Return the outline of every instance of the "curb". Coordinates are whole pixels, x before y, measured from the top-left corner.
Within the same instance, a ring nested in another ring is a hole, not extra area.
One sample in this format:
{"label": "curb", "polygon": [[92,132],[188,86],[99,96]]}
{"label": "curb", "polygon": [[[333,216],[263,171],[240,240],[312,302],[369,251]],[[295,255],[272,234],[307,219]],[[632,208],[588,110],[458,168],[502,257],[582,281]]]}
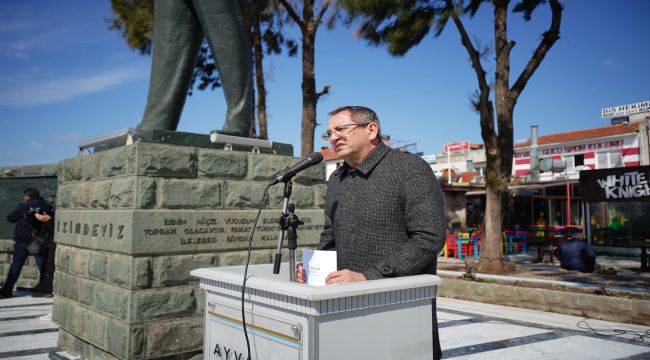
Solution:
{"label": "curb", "polygon": [[566,291],[521,287],[517,286],[461,280],[455,278],[450,278],[440,270],[438,274],[443,280],[437,289],[437,296],[516,307],[584,317],[616,322],[636,324],[650,326],[650,300],[632,299],[611,296],[577,293]]}

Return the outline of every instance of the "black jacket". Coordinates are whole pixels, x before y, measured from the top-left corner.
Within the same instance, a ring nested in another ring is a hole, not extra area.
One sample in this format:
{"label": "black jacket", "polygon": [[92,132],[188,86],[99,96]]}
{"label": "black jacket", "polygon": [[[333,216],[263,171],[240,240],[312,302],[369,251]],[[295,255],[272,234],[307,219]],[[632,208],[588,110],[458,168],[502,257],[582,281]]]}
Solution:
{"label": "black jacket", "polygon": [[444,245],[445,237],[444,205],[441,188],[430,166],[419,157],[394,150],[381,143],[354,170],[344,165],[330,176],[327,187],[324,230],[320,238],[319,250],[337,250],[337,263],[339,270],[344,268],[363,273],[367,280],[427,273],[434,274],[437,254]]}
{"label": "black jacket", "polygon": [[588,245],[586,241],[580,240],[570,240],[564,242],[558,247],[555,250],[554,254],[560,261],[562,268],[566,270],[575,270],[586,273],[594,272],[596,260],[596,256],[592,248]]}
{"label": "black jacket", "polygon": [[52,210],[51,206],[42,198],[34,198],[36,199],[31,199],[26,203],[20,203],[7,217],[7,222],[16,223],[15,232],[14,230],[13,240],[19,243],[28,244],[32,241],[34,231],[41,231],[41,226],[38,222],[30,221],[28,219],[29,210],[39,208],[44,209],[51,214]]}

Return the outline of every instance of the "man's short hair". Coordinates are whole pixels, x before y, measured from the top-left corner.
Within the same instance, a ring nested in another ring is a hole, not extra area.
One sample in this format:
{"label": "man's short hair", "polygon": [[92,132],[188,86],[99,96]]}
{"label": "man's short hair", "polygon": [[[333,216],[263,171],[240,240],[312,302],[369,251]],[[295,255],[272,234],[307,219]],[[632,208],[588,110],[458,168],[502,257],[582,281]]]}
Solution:
{"label": "man's short hair", "polygon": [[38,189],[29,187],[31,188],[26,188],[23,190],[24,194],[30,197],[31,199],[40,198],[40,193]]}
{"label": "man's short hair", "polygon": [[378,138],[381,139],[381,128],[379,119],[376,113],[371,109],[367,107],[361,106],[344,106],[336,109],[327,114],[331,117],[341,112],[346,111],[350,112],[352,121],[356,123],[361,124],[376,123],[378,128]]}

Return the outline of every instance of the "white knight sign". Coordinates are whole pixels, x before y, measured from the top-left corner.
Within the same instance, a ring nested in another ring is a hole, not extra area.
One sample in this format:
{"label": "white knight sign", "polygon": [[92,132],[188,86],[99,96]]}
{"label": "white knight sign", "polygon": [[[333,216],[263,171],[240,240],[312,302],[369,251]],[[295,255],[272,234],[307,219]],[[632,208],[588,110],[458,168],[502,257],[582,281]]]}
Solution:
{"label": "white knight sign", "polygon": [[618,199],[623,198],[632,199],[650,196],[650,187],[644,173],[640,172],[629,172],[620,176],[614,175],[610,175],[603,179],[598,179],[597,181],[600,187],[605,190],[606,199]]}
{"label": "white knight sign", "polygon": [[646,201],[650,200],[650,166],[640,166],[638,167],[632,167],[585,171],[580,172],[580,180],[584,202],[606,202],[629,201]]}

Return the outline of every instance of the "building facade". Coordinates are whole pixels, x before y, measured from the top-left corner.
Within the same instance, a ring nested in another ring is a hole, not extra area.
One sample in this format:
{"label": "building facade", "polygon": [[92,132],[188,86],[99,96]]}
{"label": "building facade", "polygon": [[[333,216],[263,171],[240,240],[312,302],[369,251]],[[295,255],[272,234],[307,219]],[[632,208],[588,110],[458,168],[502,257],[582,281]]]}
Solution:
{"label": "building facade", "polygon": [[[538,139],[538,154],[540,162],[545,159],[562,160],[566,166],[564,170],[540,172],[539,181],[551,181],[561,179],[578,179],[581,170],[638,166],[641,164],[640,127],[640,123],[630,123],[568,132],[541,136]],[[531,174],[531,139],[514,144],[513,176],[525,178]]]}

